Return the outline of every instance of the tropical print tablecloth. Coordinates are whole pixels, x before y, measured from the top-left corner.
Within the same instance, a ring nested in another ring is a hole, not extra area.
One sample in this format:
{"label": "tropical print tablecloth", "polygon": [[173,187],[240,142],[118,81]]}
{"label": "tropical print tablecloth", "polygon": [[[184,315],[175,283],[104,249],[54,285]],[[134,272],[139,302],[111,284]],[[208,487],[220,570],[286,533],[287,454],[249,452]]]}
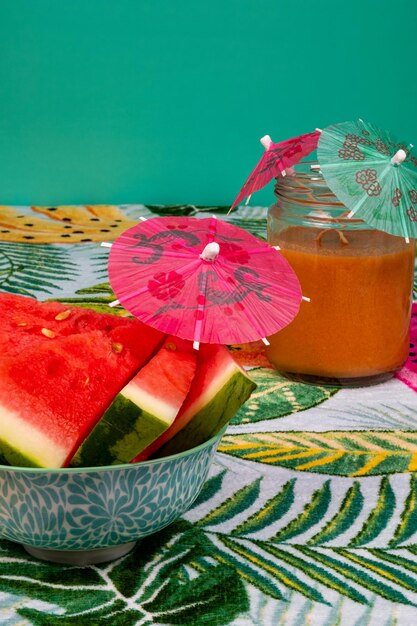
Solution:
{"label": "tropical print tablecloth", "polygon": [[[0,539],[0,625],[98,626],[193,625],[200,626],[326,626],[388,626],[417,624],[417,402],[415,369],[417,337],[412,336],[409,362],[399,376],[384,384],[364,389],[345,390],[309,386],[285,380],[269,367],[258,344],[231,347],[238,361],[249,367],[259,388],[233,420],[224,436],[207,482],[192,508],[173,525],[137,544],[135,550],[120,560],[100,565],[84,567],[54,565],[31,558],[22,547]],[[180,214],[201,216],[214,212],[264,238],[266,208],[241,208],[226,218],[227,208],[184,206],[92,206],[62,207],[0,207],[0,290],[48,299],[56,299],[105,311],[113,297],[107,281],[107,250],[99,245],[102,240],[110,241],[142,216]]]}

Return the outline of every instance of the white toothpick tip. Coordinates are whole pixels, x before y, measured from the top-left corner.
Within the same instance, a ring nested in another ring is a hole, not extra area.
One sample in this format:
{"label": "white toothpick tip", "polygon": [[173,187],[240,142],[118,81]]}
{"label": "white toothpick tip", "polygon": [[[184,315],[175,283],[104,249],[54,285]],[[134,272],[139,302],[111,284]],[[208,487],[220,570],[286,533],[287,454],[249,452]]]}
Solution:
{"label": "white toothpick tip", "polygon": [[270,342],[264,337],[263,336],[262,341],[266,346],[269,346],[270,344]]}
{"label": "white toothpick tip", "polygon": [[390,161],[392,165],[396,165],[395,164],[399,165],[407,158],[407,154],[403,149],[399,149],[396,153],[391,159]]}
{"label": "white toothpick tip", "polygon": [[200,342],[198,341],[194,341],[193,344],[193,349],[198,350],[199,350]]}
{"label": "white toothpick tip", "polygon": [[147,218],[142,216],[141,216],[138,218],[142,221],[147,221]]}
{"label": "white toothpick tip", "polygon": [[405,237],[405,241],[408,245],[410,243],[410,239],[407,237]]}
{"label": "white toothpick tip", "polygon": [[118,300],[116,300],[109,303],[110,308],[111,307],[114,307],[120,304],[120,301]]}
{"label": "white toothpick tip", "polygon": [[101,246],[104,247],[111,248],[113,244],[109,242],[101,242]]}
{"label": "white toothpick tip", "polygon": [[284,178],[287,174],[285,169],[281,171],[281,174]]}
{"label": "white toothpick tip", "polygon": [[303,296],[302,295],[302,300],[306,301],[307,302],[311,302],[311,299],[309,297]]}
{"label": "white toothpick tip", "polygon": [[245,202],[245,206],[247,206],[250,200],[251,196],[252,195],[249,195],[246,200]]}
{"label": "white toothpick tip", "polygon": [[347,216],[347,219],[351,219],[353,217],[354,213],[355,212],[351,211],[347,214],[346,218]]}
{"label": "white toothpick tip", "polygon": [[205,247],[203,251],[199,256],[202,260],[209,261],[214,261],[217,257],[219,253],[220,249],[220,247],[218,243],[213,241],[213,242],[208,243]]}
{"label": "white toothpick tip", "polygon": [[321,166],[318,164],[314,164],[310,166],[310,170],[316,171],[321,169]]}
{"label": "white toothpick tip", "polygon": [[272,141],[271,137],[268,135],[264,135],[260,140],[260,142],[266,150],[268,150]]}
{"label": "white toothpick tip", "polygon": [[322,131],[322,129],[318,128],[315,129],[316,131],[321,133]]}
{"label": "white toothpick tip", "polygon": [[273,249],[274,247],[274,249],[279,251],[280,249],[281,251],[281,247],[279,246],[272,246]]}

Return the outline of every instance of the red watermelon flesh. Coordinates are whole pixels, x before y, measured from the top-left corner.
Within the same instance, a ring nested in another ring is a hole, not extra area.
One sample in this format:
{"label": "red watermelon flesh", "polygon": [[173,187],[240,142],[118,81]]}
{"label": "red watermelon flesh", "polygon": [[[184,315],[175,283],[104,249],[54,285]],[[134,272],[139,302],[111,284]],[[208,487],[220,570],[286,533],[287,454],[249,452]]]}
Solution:
{"label": "red watermelon flesh", "polygon": [[[49,467],[66,466],[77,448],[99,420],[116,395],[157,350],[166,336],[134,319],[123,318],[70,307],[71,314],[60,322],[62,330],[55,333],[49,323],[49,335],[33,329],[29,334],[27,326],[16,326],[9,344],[5,340],[5,329],[0,333],[3,352],[0,356],[0,453],[10,464]],[[27,314],[26,319],[36,329],[35,315],[30,313],[31,305],[40,315],[41,323],[53,321],[51,316],[69,308],[61,305],[42,304],[28,298],[1,295],[2,307],[9,297],[10,306],[6,308],[6,327],[14,321],[14,316]],[[19,333],[22,339],[19,345]]]}
{"label": "red watermelon flesh", "polygon": [[167,404],[166,413],[166,418],[172,421],[186,398],[196,371],[197,352],[192,348],[192,342],[169,335],[166,341],[155,356],[149,362],[146,367],[142,368],[129,384],[132,388],[132,395],[135,395],[135,390],[147,397],[149,402],[148,410],[152,408],[155,395]]}
{"label": "red watermelon flesh", "polygon": [[[14,356],[27,349],[43,343],[49,344],[52,335],[60,337],[81,333],[95,329],[107,332],[123,327],[126,333],[130,327],[133,332],[137,332],[137,321],[111,314],[100,314],[90,309],[72,306],[68,306],[58,302],[39,302],[33,298],[4,293],[0,293],[0,317],[1,321],[0,336],[0,358],[5,355]],[[141,329],[145,328],[142,324]]]}

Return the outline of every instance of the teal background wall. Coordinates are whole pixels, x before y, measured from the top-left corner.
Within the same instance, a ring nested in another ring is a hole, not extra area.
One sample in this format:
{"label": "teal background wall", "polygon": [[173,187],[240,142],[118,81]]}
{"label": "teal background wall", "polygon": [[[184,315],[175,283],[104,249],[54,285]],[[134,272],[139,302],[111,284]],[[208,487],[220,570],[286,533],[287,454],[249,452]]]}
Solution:
{"label": "teal background wall", "polygon": [[[258,139],[267,133],[276,141],[338,121],[362,117],[387,128],[403,139],[417,144],[416,104],[417,89],[415,32],[417,21],[416,0],[343,0],[285,0],[0,0],[0,204],[124,203],[167,203],[230,204],[263,151]],[[269,203],[272,199],[272,186],[253,197],[252,203]]]}

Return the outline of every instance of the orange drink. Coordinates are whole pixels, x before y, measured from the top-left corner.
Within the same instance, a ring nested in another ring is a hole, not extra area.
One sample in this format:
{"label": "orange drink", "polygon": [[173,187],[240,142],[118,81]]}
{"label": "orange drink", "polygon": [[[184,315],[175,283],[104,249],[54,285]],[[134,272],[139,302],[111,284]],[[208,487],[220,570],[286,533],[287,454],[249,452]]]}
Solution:
{"label": "orange drink", "polygon": [[[269,338],[270,346],[266,348],[267,357],[278,370],[291,376],[308,381],[352,385],[373,383],[388,378],[402,366],[407,357],[414,269],[414,241],[408,243],[403,239],[372,229],[359,220],[346,220],[344,208],[331,195],[322,178],[319,189],[304,191],[309,182],[304,179],[300,182],[296,176],[289,182],[281,183],[287,187],[285,199],[278,195],[278,203],[269,211],[268,238],[271,245],[278,245],[298,276],[304,295],[310,298],[311,302],[303,302],[296,318],[283,330]],[[295,208],[290,207],[294,187],[298,196]],[[303,199],[299,197],[303,193],[308,197]]]}

